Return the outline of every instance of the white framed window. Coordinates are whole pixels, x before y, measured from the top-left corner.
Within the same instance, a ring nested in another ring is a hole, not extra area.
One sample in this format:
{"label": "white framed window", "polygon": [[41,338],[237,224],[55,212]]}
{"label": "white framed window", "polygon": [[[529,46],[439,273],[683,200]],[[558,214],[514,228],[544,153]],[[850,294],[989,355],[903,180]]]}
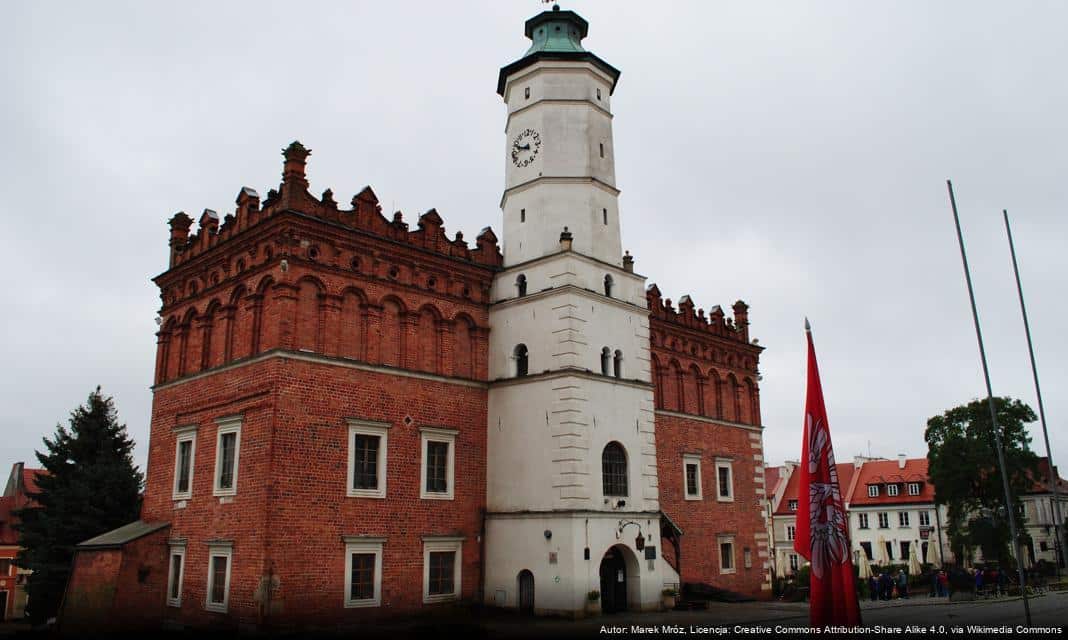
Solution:
{"label": "white framed window", "polygon": [[930,526],[930,513],[927,511],[918,511],[918,521],[920,526]]}
{"label": "white framed window", "polygon": [[348,419],[348,463],[346,495],[349,497],[386,498],[388,448],[387,450],[389,424],[385,423]]}
{"label": "white framed window", "polygon": [[786,525],[786,540],[791,541],[795,540],[796,536],[796,525]]}
{"label": "white framed window", "polygon": [[797,572],[799,567],[799,557],[795,554],[790,554],[789,558],[789,562],[790,568],[792,572]]}
{"label": "white framed window", "polygon": [[916,496],[920,495],[920,491],[921,487],[920,483],[912,482],[914,483],[908,483],[908,495],[912,496]]}
{"label": "white framed window", "polygon": [[420,497],[426,499],[454,500],[454,491],[455,442],[458,431],[449,429],[430,427],[421,427],[421,452]]}
{"label": "white framed window", "polygon": [[899,495],[899,484],[887,484],[887,495],[891,497],[895,497]]}
{"label": "white framed window", "polygon": [[208,611],[226,613],[228,609],[232,558],[232,543],[220,543],[209,543],[207,589],[205,607]]}
{"label": "white framed window", "polygon": [[193,473],[195,460],[197,425],[179,428],[175,430],[176,437],[175,454],[175,469],[172,497],[175,501],[192,499]]}
{"label": "white framed window", "polygon": [[788,509],[791,511],[797,511],[798,507],[798,500],[796,499],[792,499],[788,500]]}
{"label": "white framed window", "polygon": [[345,567],[345,587],[344,604],[345,608],[377,607],[381,605],[382,561],[382,550],[385,539],[353,536],[344,538],[346,558]]}
{"label": "white framed window", "polygon": [[238,415],[217,420],[216,453],[213,496],[234,496],[237,492],[242,416]]}
{"label": "white framed window", "polygon": [[868,497],[879,497],[879,485],[873,484],[868,486]]}
{"label": "white framed window", "polygon": [[909,513],[904,511],[898,513],[899,519],[899,527],[906,528],[910,526],[910,522]]}
{"label": "white framed window", "polygon": [[733,489],[733,478],[731,460],[724,458],[717,458],[715,462],[716,468],[717,492],[717,500],[722,501],[729,502],[734,500]]}
{"label": "white framed window", "polygon": [[869,518],[868,514],[864,513],[860,513],[858,516],[859,529],[869,529]]}
{"label": "white framed window", "polygon": [[886,529],[884,528],[889,528],[889,522],[888,513],[884,512],[877,513],[878,517],[879,528]]}
{"label": "white framed window", "polygon": [[701,481],[701,456],[694,454],[684,454],[683,458],[684,482],[684,498],[687,500],[703,500]]}
{"label": "white framed window", "polygon": [[731,574],[736,573],[736,564],[734,556],[734,536],[717,536],[717,544],[719,552],[720,570],[720,574]]}
{"label": "white framed window", "polygon": [[169,545],[170,549],[170,553],[169,570],[167,588],[167,605],[173,607],[180,607],[182,595],[184,578],[184,565],[186,545],[185,541],[171,541]]}
{"label": "white framed window", "polygon": [[462,573],[461,574],[463,537],[443,537],[429,536],[423,538],[424,545],[423,570],[423,603],[432,603],[456,600],[460,598]]}

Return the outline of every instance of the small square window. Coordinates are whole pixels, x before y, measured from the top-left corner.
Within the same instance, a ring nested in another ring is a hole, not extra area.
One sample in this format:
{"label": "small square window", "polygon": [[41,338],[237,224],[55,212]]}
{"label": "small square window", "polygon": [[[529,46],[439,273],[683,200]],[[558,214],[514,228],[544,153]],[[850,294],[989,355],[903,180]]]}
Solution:
{"label": "small square window", "polygon": [[188,500],[192,497],[193,473],[195,460],[196,438],[197,426],[176,429],[175,475],[174,475],[173,500]]}
{"label": "small square window", "polygon": [[701,473],[700,456],[694,455],[683,455],[684,466],[684,498],[687,500],[702,500]]}
{"label": "small square window", "polygon": [[879,497],[879,486],[874,484],[868,486],[868,493],[869,497]]}
{"label": "small square window", "polygon": [[208,561],[207,598],[205,608],[210,611],[224,613],[228,612],[228,605],[231,569],[232,547],[221,545],[211,545],[209,548]]}
{"label": "small square window", "polygon": [[213,494],[217,496],[231,496],[236,495],[238,478],[240,447],[240,439],[242,420],[241,415],[218,420],[214,489]]}
{"label": "small square window", "polygon": [[911,496],[916,496],[920,495],[920,490],[921,488],[920,483],[908,483],[908,494]]}
{"label": "small square window", "polygon": [[421,498],[449,500],[454,499],[454,484],[455,442],[458,431],[446,429],[425,427],[421,429],[422,452],[421,479]]}
{"label": "small square window", "polygon": [[788,500],[788,509],[791,511],[797,511],[798,507],[798,500],[796,499],[792,499]]}
{"label": "small square window", "polygon": [[388,446],[389,424],[351,419],[347,422],[349,426],[348,446],[349,450],[347,492],[348,497],[386,498]]}
{"label": "small square window", "polygon": [[460,595],[463,538],[445,537],[425,537],[424,542],[424,603],[429,603],[456,600]]}
{"label": "small square window", "polygon": [[344,604],[345,608],[376,607],[381,605],[382,553],[384,538],[345,537],[346,564],[345,569],[345,593]]}

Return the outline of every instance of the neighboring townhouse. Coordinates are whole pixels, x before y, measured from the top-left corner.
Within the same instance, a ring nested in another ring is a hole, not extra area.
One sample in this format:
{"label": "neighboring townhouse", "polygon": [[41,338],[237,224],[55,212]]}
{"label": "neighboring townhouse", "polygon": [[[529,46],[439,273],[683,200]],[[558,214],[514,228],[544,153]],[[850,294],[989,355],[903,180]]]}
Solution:
{"label": "neighboring townhouse", "polygon": [[19,550],[16,513],[33,502],[31,495],[37,492],[36,475],[46,473],[38,469],[27,469],[23,462],[17,462],[12,467],[3,495],[0,499],[0,621],[23,619],[27,599],[25,581],[29,571],[18,568],[16,561]]}
{"label": "neighboring townhouse", "polygon": [[[1068,482],[1060,477],[1057,467],[1053,466],[1053,474],[1050,473],[1050,466],[1048,457],[1040,457],[1039,462],[1039,477],[1028,492],[1020,497],[1024,507],[1025,529],[1030,538],[1027,550],[1030,564],[1042,560],[1059,563],[1061,567],[1066,566],[1062,543],[1058,544],[1054,517],[1059,513],[1061,528],[1061,541],[1066,536],[1063,526],[1068,515]],[[1054,475],[1057,479],[1059,511],[1054,508],[1053,486],[1051,480]]]}

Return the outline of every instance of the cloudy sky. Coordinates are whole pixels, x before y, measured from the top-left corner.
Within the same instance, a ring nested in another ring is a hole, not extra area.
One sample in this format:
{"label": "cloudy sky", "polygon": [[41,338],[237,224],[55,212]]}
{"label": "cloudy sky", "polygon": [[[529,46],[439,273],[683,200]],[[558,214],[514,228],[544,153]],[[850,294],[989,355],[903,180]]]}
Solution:
{"label": "cloudy sky", "polygon": [[[1063,332],[1068,251],[1068,83],[1064,83],[1068,5],[1056,2],[635,2],[576,0],[563,3],[591,21],[587,47],[623,71],[613,102],[616,157],[625,246],[637,257],[636,268],[673,300],[689,293],[702,308],[743,299],[751,305],[752,334],[764,345],[762,399],[769,462],[798,457],[804,392],[803,316],[812,322],[838,459],[860,454],[923,456],[926,418],[985,394],[945,183],[951,177],[957,191],[996,392],[1036,404],[1000,211],[1007,207],[1013,219],[1054,448],[1062,467],[1068,455],[1068,343]],[[499,230],[504,167],[504,108],[495,90],[498,69],[524,53],[523,21],[545,7],[536,1],[398,2],[26,2],[7,5],[9,30],[0,42],[0,127],[6,151],[0,153],[0,285],[4,293],[0,355],[0,466],[27,459],[98,383],[113,397],[137,444],[138,464],[146,460],[158,294],[150,280],[167,266],[167,220],[175,211],[230,210],[241,185],[265,192],[280,180],[282,146],[297,138],[314,150],[308,168],[314,194],[330,186],[341,203],[370,183],[388,209],[402,209],[409,221],[432,206],[470,239],[487,223]],[[1036,422],[1034,447],[1043,449]]]}

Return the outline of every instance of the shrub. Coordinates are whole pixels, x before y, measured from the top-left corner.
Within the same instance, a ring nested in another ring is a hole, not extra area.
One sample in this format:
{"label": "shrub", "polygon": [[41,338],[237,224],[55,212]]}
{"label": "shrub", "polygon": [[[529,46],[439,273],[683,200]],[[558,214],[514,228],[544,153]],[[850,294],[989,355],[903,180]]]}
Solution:
{"label": "shrub", "polygon": [[600,598],[600,594],[599,590],[591,590],[587,595],[588,601],[593,602],[597,602]]}

